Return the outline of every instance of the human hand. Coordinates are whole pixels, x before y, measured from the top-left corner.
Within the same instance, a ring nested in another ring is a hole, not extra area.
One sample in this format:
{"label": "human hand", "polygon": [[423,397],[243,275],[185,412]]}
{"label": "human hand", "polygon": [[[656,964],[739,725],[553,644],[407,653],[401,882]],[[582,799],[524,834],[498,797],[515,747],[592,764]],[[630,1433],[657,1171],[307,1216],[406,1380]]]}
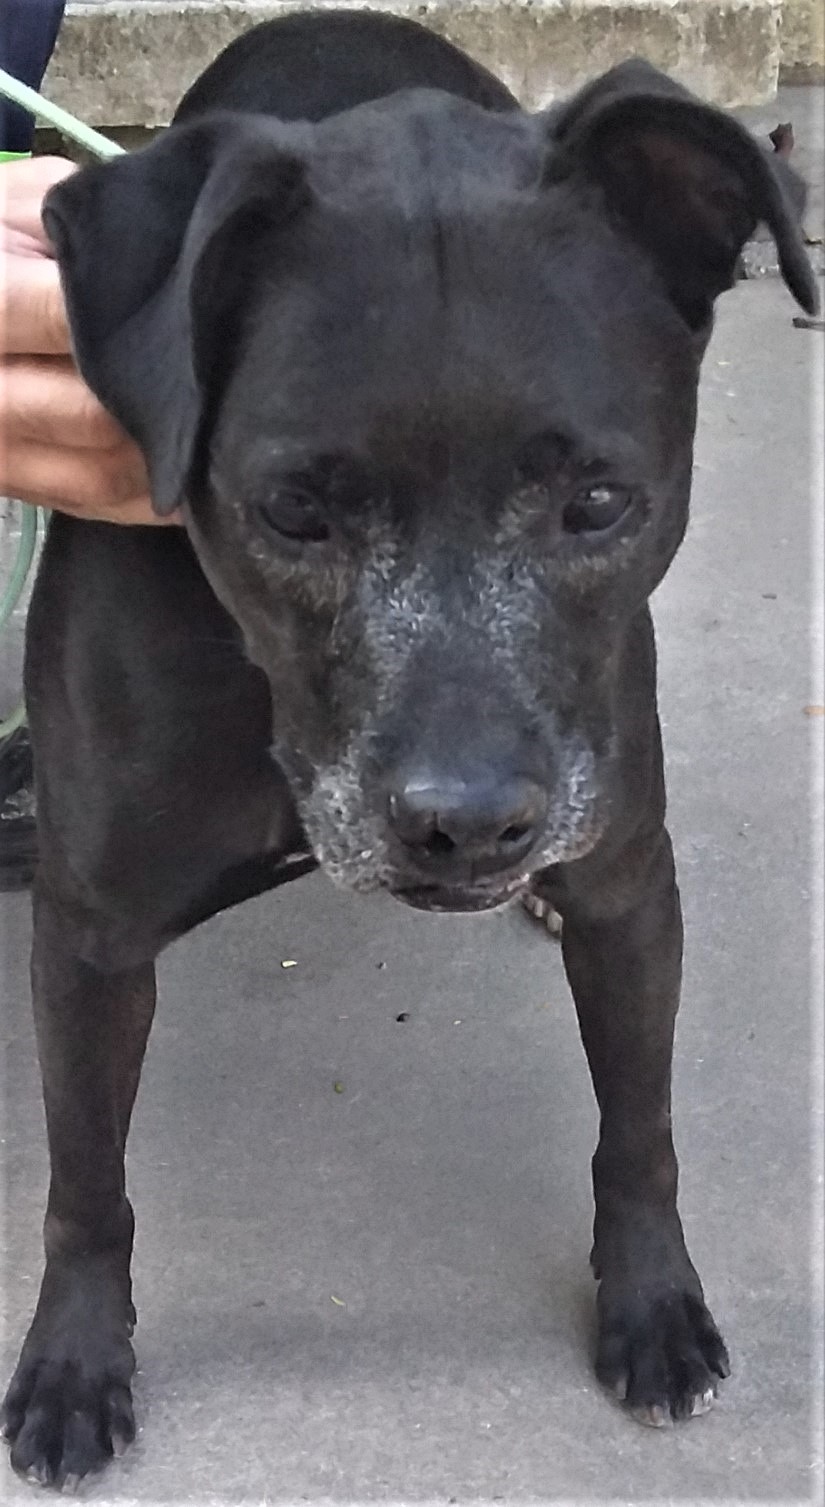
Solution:
{"label": "human hand", "polygon": [[42,202],[48,189],[73,171],[73,163],[57,158],[39,158],[0,164],[0,493],[86,518],[128,524],[178,523],[180,515],[160,519],[152,509],[142,454],[84,384],[74,364],[57,266],[41,222]]}

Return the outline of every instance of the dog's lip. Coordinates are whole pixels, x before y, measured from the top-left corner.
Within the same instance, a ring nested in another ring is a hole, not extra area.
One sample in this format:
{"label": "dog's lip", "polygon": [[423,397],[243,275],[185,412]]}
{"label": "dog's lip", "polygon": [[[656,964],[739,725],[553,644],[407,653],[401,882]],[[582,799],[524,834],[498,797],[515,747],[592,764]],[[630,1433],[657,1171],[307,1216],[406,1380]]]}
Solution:
{"label": "dog's lip", "polygon": [[529,877],[520,876],[500,885],[471,886],[465,887],[426,884],[393,886],[391,892],[395,898],[416,909],[430,912],[471,914],[497,909],[509,903],[529,887]]}

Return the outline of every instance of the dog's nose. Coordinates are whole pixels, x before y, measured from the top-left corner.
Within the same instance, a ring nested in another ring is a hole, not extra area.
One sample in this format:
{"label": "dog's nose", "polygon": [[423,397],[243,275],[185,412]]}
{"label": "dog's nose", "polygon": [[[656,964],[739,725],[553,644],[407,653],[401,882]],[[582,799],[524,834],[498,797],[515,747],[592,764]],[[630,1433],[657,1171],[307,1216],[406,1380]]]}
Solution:
{"label": "dog's nose", "polygon": [[517,866],[533,847],[546,814],[547,804],[544,790],[529,778],[518,776],[496,779],[492,775],[474,780],[446,779],[406,772],[393,787],[387,796],[391,829],[417,864],[445,879],[452,871],[465,870],[469,863],[477,873],[495,873]]}

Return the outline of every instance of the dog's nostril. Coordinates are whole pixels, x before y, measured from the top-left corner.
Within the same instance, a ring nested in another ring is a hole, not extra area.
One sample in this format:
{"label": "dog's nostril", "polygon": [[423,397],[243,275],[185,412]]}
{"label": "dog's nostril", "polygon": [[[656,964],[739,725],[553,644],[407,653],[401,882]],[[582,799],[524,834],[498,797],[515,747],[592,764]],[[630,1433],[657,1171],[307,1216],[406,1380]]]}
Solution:
{"label": "dog's nostril", "polygon": [[432,857],[446,857],[455,850],[456,843],[445,831],[435,830],[429,836],[423,846]]}
{"label": "dog's nostril", "polygon": [[529,826],[525,824],[511,824],[502,831],[499,839],[501,843],[508,846],[512,846],[523,842],[531,830]]}
{"label": "dog's nostril", "polygon": [[473,864],[480,872],[489,873],[521,863],[540,831],[546,804],[544,790],[535,782],[525,777],[507,775],[484,768],[476,779],[432,778],[427,774],[399,774],[388,792],[387,808],[390,825],[414,861],[430,873],[444,875],[462,865]]}

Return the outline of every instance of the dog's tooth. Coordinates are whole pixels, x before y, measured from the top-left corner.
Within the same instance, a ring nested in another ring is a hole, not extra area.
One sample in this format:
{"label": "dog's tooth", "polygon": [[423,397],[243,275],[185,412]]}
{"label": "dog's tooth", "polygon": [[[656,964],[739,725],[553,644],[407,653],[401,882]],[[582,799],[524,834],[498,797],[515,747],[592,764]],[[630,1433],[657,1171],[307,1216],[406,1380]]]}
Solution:
{"label": "dog's tooth", "polygon": [[540,920],[544,919],[549,908],[548,902],[542,899],[534,893],[530,892],[523,897],[523,903],[528,912],[536,918]]}

